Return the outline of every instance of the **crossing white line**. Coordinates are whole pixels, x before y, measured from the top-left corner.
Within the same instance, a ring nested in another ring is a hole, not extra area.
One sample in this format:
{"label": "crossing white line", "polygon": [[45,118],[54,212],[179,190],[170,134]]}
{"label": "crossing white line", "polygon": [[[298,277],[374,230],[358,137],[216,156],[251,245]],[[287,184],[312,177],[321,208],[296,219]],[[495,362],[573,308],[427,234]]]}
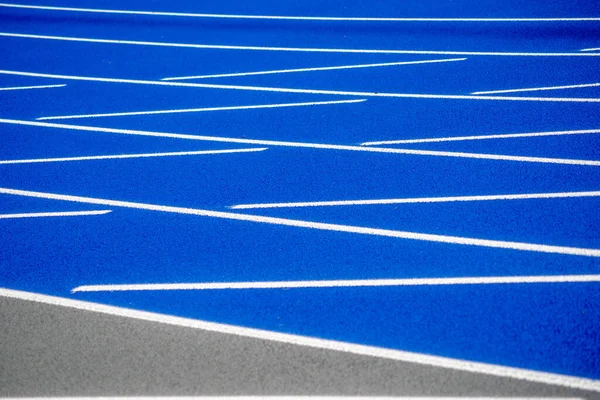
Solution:
{"label": "crossing white line", "polygon": [[264,340],[326,350],[329,350],[431,366],[488,375],[592,391],[600,393],[600,381],[592,379],[524,369],[425,354],[350,343],[249,328],[167,315],[112,306],[34,293],[0,288],[0,296],[8,298],[17,299],[99,313],[159,323]]}
{"label": "crossing white line", "polygon": [[590,84],[586,84],[568,85],[562,86],[542,87],[532,88],[510,89],[504,90],[484,91],[472,92],[473,95],[491,94],[510,93],[523,92],[540,91],[555,90],[564,89],[581,88],[596,87],[600,86],[600,83],[592,83]]}
{"label": "crossing white line", "polygon": [[13,8],[58,11],[115,14],[159,16],[176,17],[201,18],[238,19],[279,20],[325,21],[366,22],[579,22],[600,21],[600,18],[594,17],[575,17],[541,18],[409,18],[387,17],[380,18],[376,17],[344,17],[322,16],[294,16],[260,15],[224,14],[148,11],[113,9],[97,9],[66,7],[29,5],[6,3],[0,3],[0,7]]}
{"label": "crossing white line", "polygon": [[160,80],[166,81],[170,81],[196,79],[201,79],[227,77],[233,77],[259,75],[289,73],[321,71],[365,68],[389,66],[410,65],[420,64],[439,63],[459,61],[463,61],[467,58],[454,58],[452,59],[430,60],[395,62],[388,63],[366,64],[338,66],[307,68],[261,71],[236,73],[204,75],[176,77],[164,78]]}
{"label": "crossing white line", "polygon": [[355,100],[346,100],[330,101],[314,102],[292,103],[269,104],[259,105],[237,106],[203,108],[181,109],[146,111],[112,113],[94,114],[76,115],[60,116],[53,116],[37,118],[36,120],[56,120],[104,117],[124,116],[145,115],[164,114],[179,113],[204,112],[238,110],[261,109],[308,106],[340,104],[357,103],[366,101],[366,99],[357,99]]}
{"label": "crossing white line", "polygon": [[183,48],[230,50],[265,51],[301,52],[322,53],[353,53],[376,54],[411,54],[426,55],[485,56],[533,57],[600,57],[600,53],[574,52],[549,53],[521,52],[484,52],[462,51],[408,50],[364,49],[324,48],[286,47],[256,46],[230,45],[198,44],[140,41],[104,39],[75,37],[28,34],[4,32],[0,32],[0,36],[8,37],[53,40],[79,42],[133,45],[166,47]]}
{"label": "crossing white line", "polygon": [[23,90],[36,89],[53,88],[64,87],[67,85],[65,84],[60,84],[56,85],[44,85],[30,86],[12,87],[8,87],[0,88],[0,91],[4,91]]}
{"label": "crossing white line", "polygon": [[312,288],[364,287],[424,286],[461,285],[502,284],[568,283],[600,282],[600,275],[561,275],[553,276],[514,276],[480,277],[442,278],[379,279],[347,280],[285,281],[237,282],[157,284],[121,284],[83,285],[72,289],[72,293],[80,292],[131,291],[159,291],[182,290],[218,290],[241,289],[279,289]]}
{"label": "crossing white line", "polygon": [[501,139],[531,137],[556,136],[565,135],[591,134],[600,133],[600,129],[589,129],[587,130],[577,130],[559,131],[539,132],[527,133],[505,134],[482,135],[468,136],[441,137],[437,138],[411,139],[365,142],[360,145],[362,146],[384,145],[399,144],[424,143],[459,141],[476,140]]}
{"label": "crossing white line", "polygon": [[586,166],[600,166],[600,161],[534,157],[473,153],[419,150],[396,148],[357,146],[277,141],[194,135],[146,131],[63,124],[44,122],[20,120],[4,119],[0,118],[0,123],[81,131],[96,132],[157,137],[166,137],[179,139],[231,143],[238,143],[267,146],[273,146],[318,149],[396,154],[442,157],[480,159],[504,161],[525,162],[558,164]]}
{"label": "crossing white line", "polygon": [[592,257],[600,257],[600,249],[595,249],[504,241],[410,232],[354,226],[306,221],[253,215],[216,211],[142,203],[68,195],[4,188],[0,188],[0,194],[4,194],[29,197],[117,207],[190,215],[267,224],[339,232],[378,236],[385,237],[443,243],[504,249]]}
{"label": "crossing white line", "polygon": [[287,88],[255,86],[178,82],[158,81],[112,78],[49,74],[20,71],[0,70],[0,74],[22,76],[38,77],[68,80],[98,82],[164,86],[218,89],[272,92],[347,96],[360,97],[410,98],[429,99],[503,101],[562,102],[593,103],[600,103],[600,98],[576,98],[542,97],[496,96],[470,95],[450,95],[428,94],[398,93],[345,91],[331,90]]}
{"label": "crossing white line", "polygon": [[256,152],[267,150],[267,148],[250,148],[248,149],[238,149],[216,150],[191,151],[181,152],[148,153],[138,154],[107,155],[95,156],[66,157],[62,158],[31,159],[13,160],[0,160],[0,165],[13,164],[41,163],[58,162],[85,161],[94,160],[117,159],[143,158],[156,157],[179,156],[204,155],[221,154]]}
{"label": "crossing white line", "polygon": [[531,194],[511,194],[493,195],[471,196],[437,197],[415,198],[382,199],[362,200],[329,201],[309,202],[271,203],[247,204],[236,205],[229,208],[233,209],[249,209],[282,208],[314,207],[327,206],[345,206],[368,205],[402,204],[417,203],[432,203],[455,202],[485,201],[504,200],[535,199],[569,198],[588,197],[600,197],[600,191],[588,191],[584,192],[537,193]]}
{"label": "crossing white line", "polygon": [[66,212],[51,212],[31,213],[9,214],[0,214],[0,219],[7,219],[28,218],[51,217],[62,217],[79,216],[102,215],[106,214],[111,212],[113,210],[98,210],[96,211],[88,211]]}

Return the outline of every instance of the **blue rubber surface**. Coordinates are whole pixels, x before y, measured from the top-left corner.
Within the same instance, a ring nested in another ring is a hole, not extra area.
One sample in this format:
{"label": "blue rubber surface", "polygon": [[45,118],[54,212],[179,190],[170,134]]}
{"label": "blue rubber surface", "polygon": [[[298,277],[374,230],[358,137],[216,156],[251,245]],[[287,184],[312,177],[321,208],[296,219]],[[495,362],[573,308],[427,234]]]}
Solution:
{"label": "blue rubber surface", "polygon": [[[522,368],[600,379],[600,284],[596,282],[397,287],[71,293],[79,285],[109,284],[321,280],[599,274],[600,258],[402,239],[32,198],[0,194],[0,214],[111,209],[109,214],[83,217],[0,219],[0,286],[199,319]],[[440,203],[231,210],[235,204],[594,191],[600,190],[600,166],[380,153],[200,141],[0,124],[0,160],[269,147],[261,152],[130,159],[0,165],[0,186],[6,188],[442,235],[600,250],[600,197]],[[364,99],[359,103],[264,109],[52,120],[56,123],[226,137],[358,146],[370,141],[592,129],[600,129],[600,103],[366,97],[140,85],[0,75],[0,87],[65,84],[62,88],[0,91],[0,118],[30,121],[49,116]],[[158,81],[170,77],[466,57],[466,61],[190,80],[183,82],[367,92],[467,95],[479,91],[597,83],[600,77],[600,57],[560,57],[330,53],[190,49],[0,37],[1,69],[39,73]],[[21,10],[0,7],[1,32],[85,38],[226,45],[496,52],[571,53],[600,46],[600,22],[322,22],[202,19]],[[257,2],[63,1],[58,4],[32,0],[29,4],[159,11],[284,15],[400,17],[600,17],[600,2],[442,1],[373,2],[353,1]],[[396,148],[600,161],[600,134],[585,134],[412,144],[385,145]],[[497,94],[518,97],[600,98],[600,87]]]}

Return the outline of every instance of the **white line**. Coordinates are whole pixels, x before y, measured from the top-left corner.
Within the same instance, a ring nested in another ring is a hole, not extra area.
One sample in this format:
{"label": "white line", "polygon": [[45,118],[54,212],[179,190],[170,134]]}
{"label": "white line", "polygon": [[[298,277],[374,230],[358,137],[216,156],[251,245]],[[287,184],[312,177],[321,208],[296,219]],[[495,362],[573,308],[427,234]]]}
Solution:
{"label": "white line", "polygon": [[[412,397],[402,396],[398,397],[364,396],[315,396],[311,395],[303,396],[285,396],[251,395],[249,396],[154,396],[150,397],[146,396],[135,396],[134,400],[585,400],[582,398],[577,398],[571,397],[567,398],[551,397],[481,397],[483,396],[471,397],[466,396],[460,397]],[[101,397],[33,397],[3,398],[3,400],[119,400],[123,399],[127,400],[131,400],[132,396],[124,397],[115,396],[107,397]]]}
{"label": "white line", "polygon": [[496,160],[504,161],[527,162],[587,166],[600,166],[600,161],[533,157],[490,154],[419,150],[392,148],[356,146],[294,142],[248,139],[183,134],[121,129],[62,124],[20,120],[0,119],[0,123],[63,129],[80,131],[97,132],[158,137],[166,137],[179,139],[231,143],[238,143],[258,145],[333,150],[397,154],[444,157]]}
{"label": "white line", "polygon": [[600,48],[587,48],[585,49],[584,49],[579,50],[583,52],[592,51],[600,51]]}
{"label": "white line", "polygon": [[46,85],[30,86],[14,87],[10,87],[0,88],[0,91],[24,90],[35,89],[54,88],[63,87],[67,86],[65,85],[67,84],[60,84],[56,85]]}
{"label": "white line", "polygon": [[600,282],[600,275],[563,275],[561,276],[512,276],[488,277],[440,278],[383,279],[344,280],[298,281],[229,282],[209,283],[148,284],[122,284],[84,285],[75,288],[70,292],[139,291],[201,290],[257,289],[279,289],[314,288],[361,287],[423,286],[460,285],[501,284],[563,283],[573,283]]}
{"label": "white line", "polygon": [[409,65],[419,64],[438,63],[460,61],[466,60],[466,58],[456,58],[452,59],[430,60],[382,63],[372,64],[349,65],[341,66],[321,67],[311,68],[289,69],[251,72],[233,73],[223,74],[205,75],[189,76],[165,78],[161,79],[163,81],[170,81],[194,79],[201,79],[227,77],[249,76],[256,75],[287,73],[307,72],[331,70],[353,69],[358,68],[364,68],[388,66]]}
{"label": "white line", "polygon": [[58,194],[4,188],[0,188],[0,193],[12,195],[74,202],[145,210],[225,219],[285,226],[368,235],[433,242],[505,249],[591,257],[600,257],[600,249],[579,248],[571,247],[493,240],[401,231],[364,227],[324,223],[244,214],[150,204]]}
{"label": "white line", "polygon": [[600,98],[575,98],[541,97],[497,96],[465,95],[450,95],[428,94],[373,92],[340,91],[334,90],[306,89],[238,85],[234,85],[157,81],[111,78],[63,75],[6,70],[0,70],[0,74],[70,80],[111,83],[118,83],[148,85],[219,89],[256,91],[288,93],[315,94],[366,97],[407,98],[432,99],[475,100],[508,101],[562,102],[595,103],[600,103]]}
{"label": "white line", "polygon": [[381,145],[400,144],[423,143],[475,140],[500,139],[531,137],[556,136],[564,135],[591,134],[600,133],[600,129],[593,129],[589,130],[580,130],[558,131],[508,134],[499,134],[487,135],[467,136],[444,137],[436,138],[414,139],[395,140],[383,141],[365,142],[360,145],[363,146]]}
{"label": "white line", "polygon": [[239,106],[218,107],[206,108],[183,109],[147,111],[112,113],[62,116],[54,116],[38,118],[36,120],[51,120],[72,119],[98,117],[128,116],[139,115],[145,115],[164,114],[177,113],[200,112],[222,111],[237,110],[260,109],[307,106],[357,103],[366,101],[366,99],[357,99],[355,100],[348,100],[330,101],[314,102],[292,103],[269,104],[261,105]]}
{"label": "white line", "polygon": [[253,338],[308,347],[393,360],[488,375],[586,390],[600,392],[600,381],[592,379],[490,364],[449,358],[399,350],[388,349],[350,343],[268,331],[172,316],[111,306],[76,300],[14,290],[0,288],[0,296],[10,298],[30,301],[88,311],[189,328]]}
{"label": "white line", "polygon": [[219,14],[172,12],[150,11],[99,9],[47,6],[14,4],[8,3],[0,3],[0,7],[43,10],[114,14],[139,15],[176,17],[207,18],[232,19],[284,20],[321,21],[342,21],[351,22],[355,21],[364,22],[579,22],[600,21],[600,18],[594,17],[569,17],[547,18],[406,18],[386,17],[382,18],[370,17],[340,17],[318,16],[293,16],[259,15]]}
{"label": "white line", "polygon": [[564,89],[581,88],[596,87],[600,86],[600,83],[592,83],[590,84],[567,85],[565,86],[541,87],[533,88],[511,89],[506,90],[484,91],[474,92],[471,94],[475,95],[490,94],[509,93],[522,92],[538,91],[555,90]]}
{"label": "white line", "polygon": [[54,212],[32,213],[10,214],[0,214],[0,219],[30,218],[47,217],[61,217],[80,216],[99,215],[103,215],[111,212],[113,210],[100,210],[96,211],[89,211],[67,212]]}
{"label": "white line", "polygon": [[344,206],[367,205],[401,204],[414,203],[431,203],[454,202],[486,201],[501,200],[534,199],[568,198],[587,197],[600,197],[600,191],[589,191],[585,192],[540,193],[530,194],[513,194],[493,195],[471,196],[439,197],[417,198],[380,199],[368,200],[325,201],[313,202],[266,203],[254,204],[242,204],[229,207],[232,209],[253,209],[276,208],[318,207],[321,206]]}
{"label": "white line", "polygon": [[7,37],[53,40],[96,43],[151,46],[184,48],[207,49],[236,50],[263,51],[315,52],[318,53],[354,53],[377,54],[408,54],[431,55],[448,55],[465,56],[469,55],[480,56],[489,56],[560,57],[600,57],[600,53],[571,52],[561,53],[541,53],[519,52],[483,52],[461,51],[441,51],[419,50],[396,50],[374,49],[351,49],[329,48],[310,48],[255,46],[223,45],[197,44],[139,41],[71,37],[0,32],[0,36]]}

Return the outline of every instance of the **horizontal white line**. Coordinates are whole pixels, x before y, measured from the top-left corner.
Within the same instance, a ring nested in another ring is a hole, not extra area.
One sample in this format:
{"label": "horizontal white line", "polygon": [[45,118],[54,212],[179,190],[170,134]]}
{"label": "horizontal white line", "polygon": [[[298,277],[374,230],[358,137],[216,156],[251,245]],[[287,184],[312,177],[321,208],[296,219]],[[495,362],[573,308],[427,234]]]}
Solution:
{"label": "horizontal white line", "polygon": [[298,281],[227,282],[211,283],[148,284],[120,284],[84,285],[74,288],[71,292],[138,291],[200,290],[258,289],[279,289],[314,288],[362,287],[422,286],[459,285],[500,284],[563,283],[573,283],[600,282],[600,275],[561,275],[559,276],[511,276],[489,277],[441,278],[382,279],[344,280]]}
{"label": "horizontal white line", "polygon": [[52,123],[20,120],[0,119],[0,123],[63,129],[80,131],[97,132],[158,137],[166,137],[180,139],[232,143],[238,143],[258,145],[303,148],[382,153],[428,156],[464,158],[522,162],[529,162],[588,166],[600,166],[600,161],[532,157],[488,154],[456,152],[451,152],[374,147],[307,143],[234,138],[183,134],[121,129]]}
{"label": "horizontal white line", "polygon": [[592,83],[590,84],[582,84],[561,86],[545,87],[530,88],[514,89],[501,90],[489,91],[485,91],[473,92],[474,95],[489,94],[509,93],[524,92],[538,91],[555,90],[564,89],[581,88],[596,87],[600,86],[600,83]]}
{"label": "horizontal white line", "polygon": [[358,234],[443,243],[537,252],[593,257],[600,257],[600,249],[593,249],[504,241],[430,234],[335,224],[243,214],[179,207],[105,199],[39,192],[4,188],[0,188],[0,193],[5,194],[30,197],[118,207],[200,216],[233,220],[312,229],[337,232],[354,233]]}
{"label": "horizontal white line", "polygon": [[600,51],[600,48],[587,48],[585,49],[584,49],[579,50],[583,52],[590,51]]}
{"label": "horizontal white line", "polygon": [[96,156],[87,156],[73,157],[57,158],[35,159],[11,160],[0,160],[0,165],[9,164],[41,163],[56,162],[84,161],[93,160],[116,159],[144,158],[153,157],[180,156],[203,155],[255,152],[266,150],[268,148],[251,148],[249,149],[239,149],[217,150],[192,151],[180,152],[149,153],[141,154],[106,155]]}
{"label": "horizontal white line", "polygon": [[383,141],[365,142],[360,145],[362,146],[382,145],[399,144],[426,143],[476,140],[499,139],[533,137],[554,136],[584,134],[591,134],[600,133],[600,129],[592,129],[590,130],[577,130],[559,131],[539,132],[527,133],[505,134],[466,136],[443,137],[437,138],[413,139],[393,140]]}
{"label": "horizontal white line", "polygon": [[408,54],[431,55],[448,55],[465,56],[469,55],[480,56],[504,56],[559,57],[599,57],[600,53],[571,52],[561,53],[542,53],[520,52],[483,52],[461,51],[441,51],[419,50],[396,50],[374,49],[313,48],[281,47],[257,46],[225,45],[195,44],[140,41],[103,39],[57,36],[1,32],[0,36],[9,37],[68,41],[94,43],[135,45],[166,47],[208,49],[235,50],[264,51],[314,52],[319,53],[355,53],[378,54]]}
{"label": "horizontal white line", "polygon": [[9,214],[0,214],[0,219],[28,218],[49,217],[61,217],[80,216],[99,215],[103,215],[111,212],[113,210],[100,210],[96,211],[88,211],[66,212],[53,212],[31,213]]}
{"label": "horizontal white line", "polygon": [[[135,396],[135,400],[585,400],[582,398],[577,398],[571,397],[567,398],[551,397],[486,397],[482,396],[472,397],[468,396],[454,397],[419,397],[414,397],[404,396],[396,397],[368,396],[314,396],[310,395],[304,396],[281,396],[250,395],[246,396],[150,396]],[[3,400],[117,400],[124,399],[131,400],[132,396],[122,397],[117,396],[105,397],[33,397],[3,398]]]}
{"label": "horizontal white line", "polygon": [[294,16],[260,15],[220,14],[198,13],[174,12],[149,11],[81,8],[14,4],[8,3],[0,3],[0,7],[42,10],[115,14],[159,16],[176,17],[235,19],[281,20],[325,21],[366,22],[577,22],[600,21],[600,18],[594,17],[575,17],[541,18],[426,18],[370,17],[340,17],[318,16]]}
{"label": "horizontal white line", "polygon": [[336,70],[364,68],[389,66],[410,65],[419,64],[438,63],[460,61],[466,60],[466,58],[457,58],[453,59],[429,60],[396,62],[387,63],[367,64],[354,65],[336,66],[309,68],[289,69],[249,72],[205,75],[189,76],[165,78],[160,79],[164,81],[170,81],[196,79],[201,79],[227,77],[247,76],[272,74],[287,73],[310,72],[317,71]]}
{"label": "horizontal white line", "polygon": [[76,300],[21,291],[0,288],[0,296],[15,299],[30,301],[88,311],[189,328],[253,338],[288,344],[361,355],[469,372],[527,381],[600,392],[600,381],[592,379],[490,364],[456,359],[411,352],[316,338],[216,323],[123,308]]}
{"label": "horizontal white line", "polygon": [[54,88],[63,87],[67,85],[65,84],[60,84],[56,85],[45,85],[31,86],[11,87],[0,88],[0,91],[24,90],[35,89]]}
{"label": "horizontal white line", "polygon": [[344,206],[367,205],[401,204],[412,203],[430,203],[453,202],[487,201],[498,200],[537,199],[566,198],[589,197],[600,197],[600,191],[589,191],[585,192],[540,193],[528,194],[511,194],[493,195],[471,196],[439,197],[413,198],[384,199],[364,200],[329,201],[309,202],[271,203],[247,204],[236,205],[229,208],[233,209],[247,209],[280,208],[312,207],[325,206]]}
{"label": "horizontal white line", "polygon": [[97,117],[129,116],[138,115],[168,114],[173,113],[203,112],[222,111],[237,110],[260,109],[306,106],[325,105],[355,103],[363,102],[367,99],[357,99],[355,100],[348,100],[330,101],[314,102],[292,103],[269,104],[261,105],[237,106],[204,108],[182,109],[149,111],[128,112],[80,115],[58,116],[54,116],[37,118],[37,120],[50,120],[73,119]]}

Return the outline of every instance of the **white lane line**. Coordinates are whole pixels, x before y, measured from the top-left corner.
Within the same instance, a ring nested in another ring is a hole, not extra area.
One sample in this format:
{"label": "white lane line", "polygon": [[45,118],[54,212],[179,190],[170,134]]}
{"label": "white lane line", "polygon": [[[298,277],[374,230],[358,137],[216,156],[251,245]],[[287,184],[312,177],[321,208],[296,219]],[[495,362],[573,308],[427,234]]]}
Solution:
{"label": "white lane line", "polygon": [[428,60],[384,63],[352,65],[339,66],[321,67],[309,68],[289,69],[262,71],[235,73],[221,74],[173,77],[160,79],[163,81],[170,81],[196,79],[201,79],[227,77],[249,76],[256,75],[305,72],[351,69],[376,67],[391,66],[408,65],[423,64],[462,61],[466,60],[466,58],[456,58],[452,59]]}
{"label": "white lane line", "polygon": [[3,188],[0,188],[0,193],[13,195],[74,202],[145,210],[216,218],[302,228],[368,235],[443,243],[526,251],[593,257],[600,257],[600,249],[581,248],[517,242],[513,242],[432,234],[401,231],[364,227],[306,221],[217,211],[160,205],[68,195]]}
{"label": "white lane line", "polygon": [[345,280],[287,281],[230,282],[206,283],[148,284],[119,284],[83,285],[72,289],[72,293],[80,292],[131,291],[159,291],[182,290],[213,290],[246,289],[280,289],[313,288],[364,287],[424,286],[461,285],[499,284],[525,284],[548,283],[575,283],[600,282],[600,275],[560,275],[558,276],[510,276],[488,277],[440,278],[383,279]]}
{"label": "white lane line", "polygon": [[241,19],[276,20],[328,21],[365,22],[579,22],[600,21],[599,17],[565,17],[543,18],[408,18],[386,17],[381,18],[377,17],[343,17],[321,16],[295,16],[261,15],[225,14],[199,13],[175,12],[149,11],[112,9],[97,9],[65,7],[32,5],[28,5],[8,3],[0,3],[0,7],[13,8],[58,11],[115,14],[139,15],[177,17],[200,18]]}
{"label": "white lane line", "polygon": [[321,206],[345,206],[368,205],[402,204],[417,203],[432,203],[455,202],[485,201],[502,200],[535,199],[569,198],[588,197],[600,197],[600,191],[586,191],[584,192],[537,193],[531,194],[511,194],[493,195],[471,196],[437,197],[415,198],[382,199],[364,200],[327,201],[311,202],[266,203],[234,205],[228,208],[234,209],[253,209],[276,208],[318,207]]}
{"label": "white lane line", "polygon": [[[460,397],[410,397],[404,396],[396,397],[368,396],[315,396],[311,395],[303,396],[284,396],[253,395],[249,396],[154,396],[150,397],[144,396],[135,396],[135,400],[585,400],[581,398],[570,397],[568,398],[550,397],[485,397],[481,396],[473,397],[466,396]],[[115,396],[107,397],[101,397],[33,397],[3,398],[3,400],[122,400],[131,400],[132,396],[124,397]]]}
{"label": "white lane line", "polygon": [[184,48],[207,49],[236,50],[261,51],[279,51],[300,52],[323,53],[354,53],[377,54],[413,54],[424,55],[489,56],[542,57],[599,57],[600,53],[573,52],[553,53],[509,52],[487,52],[411,50],[359,49],[329,48],[278,47],[260,46],[222,45],[158,42],[142,41],[120,40],[89,38],[43,35],[16,33],[4,32],[0,32],[0,36],[8,37],[53,40],[79,42],[150,46]]}
{"label": "white lane line", "polygon": [[600,51],[600,48],[587,48],[585,49],[584,49],[579,50],[583,52],[594,51]]}
{"label": "white lane line", "polygon": [[95,160],[116,159],[144,158],[153,157],[182,156],[201,155],[224,154],[238,153],[257,152],[267,150],[267,148],[250,148],[248,149],[238,149],[216,150],[191,151],[181,152],[148,153],[140,154],[105,155],[97,156],[89,156],[71,157],[57,158],[35,159],[9,160],[0,160],[0,165],[13,164],[39,163],[60,162],[83,161]]}
{"label": "white lane line", "polygon": [[113,210],[98,210],[96,211],[88,211],[66,212],[53,212],[31,213],[9,214],[0,214],[0,219],[7,219],[28,218],[51,217],[62,217],[79,216],[102,215],[106,214],[111,212]]}
{"label": "white lane line", "polygon": [[505,134],[482,135],[468,136],[441,137],[437,138],[413,139],[394,140],[366,142],[362,143],[361,146],[386,145],[395,144],[429,143],[474,140],[501,139],[515,138],[532,137],[555,136],[566,135],[591,134],[600,133],[600,129],[590,129],[588,130],[577,130],[559,131],[539,132],[527,133]]}
{"label": "white lane line", "polygon": [[600,83],[593,83],[589,84],[582,84],[561,86],[543,87],[532,88],[510,89],[504,90],[484,91],[472,92],[473,95],[489,94],[512,93],[521,92],[542,91],[553,90],[566,89],[581,88],[596,87],[600,86]]}
{"label": "white lane line", "polygon": [[543,163],[586,166],[600,166],[600,161],[533,157],[490,154],[420,150],[393,148],[357,146],[293,142],[234,138],[194,135],[135,130],[108,128],[32,121],[5,119],[0,118],[0,123],[63,129],[80,131],[97,132],[158,137],[165,137],[188,140],[194,140],[231,143],[238,143],[269,146],[319,149],[381,153],[460,158],[481,159],[505,161]]}
{"label": "white lane line", "polygon": [[292,103],[268,104],[260,105],[238,106],[204,108],[182,109],[163,110],[151,111],[126,112],[116,113],[93,114],[79,115],[55,116],[37,118],[36,120],[54,120],[73,119],[97,117],[129,116],[140,115],[168,114],[175,113],[204,112],[238,110],[261,109],[308,106],[340,104],[357,103],[366,101],[366,99],[358,99],[354,100],[348,100],[330,101],[314,102]]}
{"label": "white lane line", "polygon": [[67,85],[65,84],[60,84],[56,85],[44,85],[30,86],[12,87],[8,87],[0,88],[0,91],[4,91],[23,90],[36,89],[53,88],[64,87]]}
{"label": "white lane line", "polygon": [[301,346],[374,357],[462,371],[553,385],[600,392],[600,381],[592,379],[559,374],[457,359],[411,352],[316,338],[236,326],[204,321],[118,307],[28,292],[0,288],[0,296],[10,298],[71,308],[86,311],[190,328]]}
{"label": "white lane line", "polygon": [[469,95],[450,95],[428,94],[398,93],[374,92],[341,91],[333,90],[307,89],[237,85],[197,83],[141,80],[113,78],[91,77],[85,76],[63,75],[6,70],[0,70],[0,74],[22,76],[41,77],[45,78],[97,82],[165,86],[200,88],[254,91],[309,94],[334,95],[360,97],[412,98],[425,99],[481,100],[502,101],[523,101],[546,102],[567,102],[590,103],[600,103],[600,98],[575,98],[541,97],[497,96]]}

